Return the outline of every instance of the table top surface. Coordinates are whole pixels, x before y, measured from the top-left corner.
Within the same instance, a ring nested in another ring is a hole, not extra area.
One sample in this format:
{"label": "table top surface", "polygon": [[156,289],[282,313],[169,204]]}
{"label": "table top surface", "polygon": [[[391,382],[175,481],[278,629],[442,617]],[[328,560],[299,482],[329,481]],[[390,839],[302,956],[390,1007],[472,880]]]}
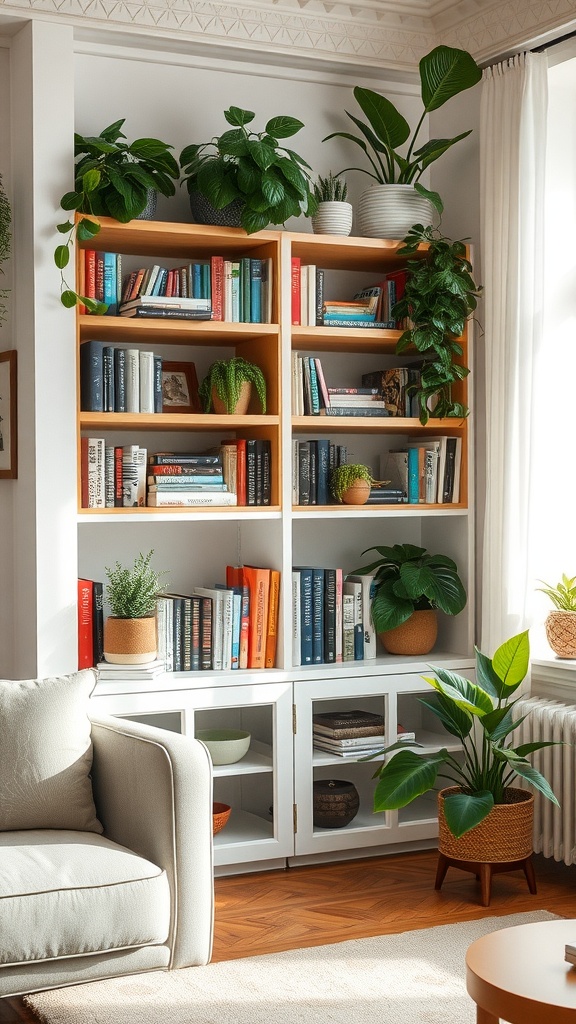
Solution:
{"label": "table top surface", "polygon": [[576,967],[565,961],[565,943],[576,944],[576,919],[562,919],[529,924],[506,928],[488,934],[471,943],[466,955],[468,992],[476,1001],[485,1006],[485,1000],[476,996],[497,995],[510,1005],[521,1001],[538,1006],[564,1008],[576,1022]]}

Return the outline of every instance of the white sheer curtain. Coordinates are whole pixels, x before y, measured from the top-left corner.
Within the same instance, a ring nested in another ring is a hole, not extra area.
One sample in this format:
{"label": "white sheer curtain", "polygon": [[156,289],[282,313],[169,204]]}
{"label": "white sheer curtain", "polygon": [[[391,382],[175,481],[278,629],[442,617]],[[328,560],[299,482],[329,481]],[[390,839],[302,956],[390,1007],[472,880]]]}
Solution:
{"label": "white sheer curtain", "polygon": [[547,59],[545,54],[522,54],[485,71],[482,87],[480,133],[482,283],[484,287],[483,337],[486,365],[486,494],[482,572],[482,600],[481,649],[490,656],[501,642],[528,626],[527,593],[535,584],[529,559],[532,511],[530,495],[533,484],[532,413],[534,399],[543,393],[535,377],[538,351],[542,343],[542,306],[544,255],[544,218],[547,99]]}

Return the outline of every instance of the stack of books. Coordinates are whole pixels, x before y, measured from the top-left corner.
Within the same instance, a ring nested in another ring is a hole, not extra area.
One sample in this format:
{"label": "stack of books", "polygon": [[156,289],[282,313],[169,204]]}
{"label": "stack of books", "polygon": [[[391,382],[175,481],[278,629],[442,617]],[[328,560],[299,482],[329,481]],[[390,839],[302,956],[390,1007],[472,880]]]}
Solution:
{"label": "stack of books", "polygon": [[163,674],[166,670],[165,661],[157,659],[157,660],[143,664],[138,664],[134,665],[128,664],[116,664],[105,661],[98,662],[96,667],[98,672],[99,681],[129,680],[135,682],[144,682],[148,680],[152,680]]}
{"label": "stack of books", "polygon": [[360,710],[318,713],[313,715],[313,744],[316,748],[344,758],[357,758],[381,751],[385,747],[384,730],[384,719],[382,715]]}
{"label": "stack of books", "polygon": [[144,294],[123,302],[119,308],[120,315],[124,317],[152,317],[203,320],[210,320],[212,316],[211,303],[209,299],[174,296]]}
{"label": "stack of books", "polygon": [[159,453],[149,457],[148,473],[147,504],[152,507],[183,506],[216,506],[237,504],[237,495],[229,490],[227,484],[224,480],[222,457],[216,454],[192,454]]}

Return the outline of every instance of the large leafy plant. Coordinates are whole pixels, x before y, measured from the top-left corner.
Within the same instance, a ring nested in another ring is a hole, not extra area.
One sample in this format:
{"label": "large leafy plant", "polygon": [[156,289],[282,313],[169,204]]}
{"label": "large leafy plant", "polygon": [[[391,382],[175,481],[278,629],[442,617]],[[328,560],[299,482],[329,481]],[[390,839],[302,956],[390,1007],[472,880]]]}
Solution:
{"label": "large leafy plant", "polygon": [[[344,170],[359,170],[380,183],[414,184],[420,192],[430,198],[435,195],[418,183],[426,168],[456,143],[469,135],[470,130],[450,139],[432,139],[416,149],[417,139],[426,116],[452,98],[480,81],[482,72],[470,54],[466,51],[442,45],[435,48],[420,60],[419,69],[423,111],[412,135],[409,124],[390,100],[373,90],[361,87],[354,87],[354,96],[367,119],[367,123],[347,111],[347,115],[361,132],[360,136],[340,131],[331,133],[323,141],[338,137],[354,142],[363,151],[369,167],[351,167]],[[408,146],[405,156],[401,151],[407,142]]]}
{"label": "large leafy plant", "polygon": [[515,719],[513,696],[525,678],[529,665],[529,641],[527,631],[511,638],[499,647],[491,659],[476,649],[476,683],[445,669],[433,668],[434,676],[424,678],[436,692],[435,699],[420,700],[441,722],[450,735],[457,737],[462,743],[463,755],[462,760],[444,748],[432,754],[423,754],[406,749],[406,743],[391,745],[384,753],[404,748],[378,768],[375,777],[379,777],[374,796],[374,811],[381,811],[405,807],[419,796],[434,788],[437,778],[445,778],[460,788],[459,792],[446,795],[444,802],[446,822],[452,834],[459,838],[485,819],[494,805],[506,803],[506,791],[514,777],[520,777],[554,803],[558,803],[548,782],[529,760],[530,755],[541,748],[554,745],[552,741],[540,741],[514,745],[507,740],[527,715]]}
{"label": "large leafy plant", "polygon": [[[463,353],[461,338],[467,321],[476,309],[478,296],[481,290],[472,277],[472,266],[467,257],[465,243],[460,240],[451,240],[437,228],[415,224],[409,232],[397,254],[414,257],[420,249],[419,257],[407,260],[407,280],[403,297],[393,306],[392,315],[399,320],[404,320],[409,324],[396,344],[398,354],[413,349],[424,355],[419,384],[415,391],[418,400],[420,423],[426,424],[430,416],[463,418],[468,415],[469,407],[453,398],[453,385],[469,375],[469,368],[458,361]],[[438,205],[439,213],[444,209],[441,200]]]}
{"label": "large leafy plant", "polygon": [[400,625],[408,620],[414,611],[430,609],[439,609],[449,615],[456,615],[464,608],[467,598],[465,590],[458,574],[456,563],[446,555],[430,555],[424,548],[409,544],[396,544],[392,546],[376,546],[361,552],[377,551],[381,557],[368,565],[353,570],[354,575],[374,574],[371,616],[377,633],[385,632]]}
{"label": "large leafy plant", "polygon": [[292,116],[282,115],[271,118],[260,133],[246,127],[255,119],[255,113],[232,105],[223,115],[232,128],[207,143],[187,145],[180,154],[180,162],[189,193],[200,192],[218,211],[236,200],[242,201],[241,224],[249,235],[264,228],[269,224],[283,224],[289,218],[303,213],[309,217],[316,212],[317,202],[310,187],[309,164],[293,150],[279,145],[279,141],[292,137],[305,125]]}
{"label": "large leafy plant", "polygon": [[152,550],[146,555],[140,553],[135,559],[132,567],[122,566],[117,560],[114,567],[106,567],[105,571],[108,581],[106,588],[106,596],[113,616],[121,618],[139,618],[154,615],[157,595],[163,590],[160,580],[164,572],[158,573],[151,566]]}
{"label": "large leafy plant", "polygon": [[[89,215],[76,220],[69,220],[57,226],[59,232],[68,236],[66,242],[56,247],[54,260],[61,273],[68,266],[74,237],[81,241],[90,242],[98,233],[101,225],[94,217],[109,216],[124,224],[140,215],[146,207],[151,189],[168,197],[175,194],[174,180],[179,178],[178,163],[170,152],[173,147],[155,138],[140,138],[131,143],[125,142],[126,137],[122,131],[125,119],[121,119],[107,127],[96,137],[87,137],[74,133],[75,175],[74,190],[66,193],[61,200],[63,210]],[[88,297],[80,296],[67,286],[62,273],[61,301],[68,308],[81,301],[90,312],[100,313],[106,311],[106,306]]]}

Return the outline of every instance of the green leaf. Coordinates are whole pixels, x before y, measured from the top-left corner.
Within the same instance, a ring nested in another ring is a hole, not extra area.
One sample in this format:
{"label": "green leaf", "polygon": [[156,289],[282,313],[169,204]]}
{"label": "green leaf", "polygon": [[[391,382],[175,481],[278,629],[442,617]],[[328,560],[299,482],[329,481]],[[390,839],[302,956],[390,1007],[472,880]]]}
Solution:
{"label": "green leaf", "polygon": [[433,788],[440,767],[448,757],[447,749],[443,749],[429,756],[418,755],[412,751],[401,751],[383,766],[379,772],[380,778],[374,794],[374,811],[380,811],[397,809],[405,806],[417,797]]}
{"label": "green leaf", "polygon": [[480,687],[461,676],[441,668],[434,668],[437,677],[424,677],[429,684],[445,696],[449,700],[454,702],[458,707],[471,714],[481,717],[492,712],[493,708],[492,700]]}
{"label": "green leaf", "polygon": [[98,188],[101,180],[101,171],[94,169],[92,169],[83,174],[82,179],[82,185],[84,192],[89,193]]}
{"label": "green leaf", "polygon": [[269,218],[267,215],[250,210],[247,206],[242,212],[241,219],[242,226],[246,231],[249,234],[265,229],[269,222]]}
{"label": "green leaf", "polygon": [[265,198],[268,203],[269,207],[274,207],[280,204],[286,198],[286,190],[282,182],[276,174],[273,168],[270,172],[265,172],[262,176],[262,192]]}
{"label": "green leaf", "polygon": [[247,144],[249,154],[261,171],[265,171],[276,162],[276,151],[264,143],[256,139],[250,139]]}
{"label": "green leaf", "polygon": [[500,646],[493,656],[492,663],[494,670],[507,689],[508,693],[513,692],[525,678],[528,672],[530,657],[529,634],[527,630],[507,640]]}
{"label": "green leaf", "polygon": [[421,93],[426,112],[437,109],[454,96],[475,85],[481,80],[482,72],[470,54],[465,51],[442,45],[435,48],[421,59],[419,65],[421,84]]}
{"label": "green leaf", "polygon": [[435,161],[454,145],[458,142],[470,135],[472,130],[469,130],[451,139],[434,139],[430,140],[412,155],[418,163],[420,168],[420,173],[426,169],[429,165]]}
{"label": "green leaf", "polygon": [[61,270],[65,268],[69,264],[70,256],[69,250],[67,245],[60,245],[55,248],[54,259],[56,266]]}
{"label": "green leaf", "polygon": [[64,290],[61,294],[61,303],[67,308],[73,308],[76,304],[78,300],[78,297],[74,291],[70,290]]}
{"label": "green leaf", "polygon": [[494,799],[491,792],[484,790],[471,794],[462,792],[448,795],[444,799],[444,813],[446,822],[449,829],[457,839],[482,822],[488,815],[494,805]]}
{"label": "green leaf", "polygon": [[234,129],[224,133],[219,137],[218,146],[220,152],[225,155],[240,156],[246,155],[249,151],[248,140],[245,133],[240,129]]}
{"label": "green leaf", "polygon": [[418,193],[431,202],[439,214],[442,215],[444,209],[444,205],[439,193],[425,188],[425,187],[418,182],[413,186]]}
{"label": "green leaf", "polygon": [[442,693],[438,692],[433,699],[420,698],[419,702],[425,706],[440,719],[444,726],[450,734],[462,739],[466,738],[469,734],[473,724],[474,718],[461,708],[455,705],[452,701],[445,697]]}
{"label": "green leaf", "polygon": [[64,194],[60,202],[62,209],[67,210],[78,210],[82,205],[84,197],[82,192],[75,191],[73,192],[68,192]]}
{"label": "green leaf", "polygon": [[555,805],[559,806],[559,803],[546,779],[541,774],[537,769],[532,766],[529,762],[521,760],[514,762],[513,767],[516,773],[527,781]]}
{"label": "green leaf", "polygon": [[83,218],[77,222],[77,236],[80,241],[86,241],[91,239],[97,235],[101,228],[100,223],[88,218]]}
{"label": "green leaf", "polygon": [[410,127],[407,121],[387,98],[372,90],[361,87],[354,87],[354,96],[370,124],[377,138],[389,149],[396,149],[406,142],[410,133]]}
{"label": "green leaf", "polygon": [[307,194],[308,190],[307,180],[303,174],[293,162],[287,159],[281,159],[276,162],[275,166],[277,171],[281,173],[284,177],[295,189],[301,198],[305,198]]}
{"label": "green leaf", "polygon": [[74,226],[73,222],[67,221],[57,225],[57,231],[64,234],[69,232],[69,231],[73,230]]}
{"label": "green leaf", "polygon": [[255,117],[255,113],[232,105],[228,110],[224,111],[224,116],[227,122],[232,125],[241,127],[253,121]]}
{"label": "green leaf", "polygon": [[265,131],[273,137],[277,139],[288,138],[293,136],[304,127],[303,122],[290,116],[284,115],[279,115],[269,120],[266,124]]}

